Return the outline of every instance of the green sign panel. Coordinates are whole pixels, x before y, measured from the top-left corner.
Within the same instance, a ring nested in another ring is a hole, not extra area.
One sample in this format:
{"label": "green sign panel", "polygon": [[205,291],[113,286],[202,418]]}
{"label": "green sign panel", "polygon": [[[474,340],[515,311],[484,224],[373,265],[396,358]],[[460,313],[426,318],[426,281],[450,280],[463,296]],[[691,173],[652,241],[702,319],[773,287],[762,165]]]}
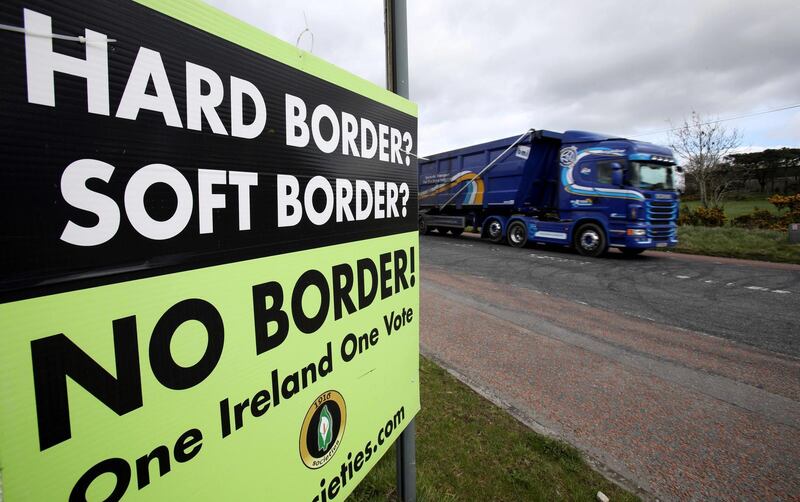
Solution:
{"label": "green sign panel", "polygon": [[87,0],[60,2],[13,0],[0,6],[0,23],[21,29],[1,32],[3,73],[0,83],[0,123],[6,132],[0,140],[0,199],[5,219],[0,297],[0,469],[3,500],[306,500],[319,502],[346,498],[419,411],[418,366],[419,255],[417,231],[416,124],[416,106],[195,1],[121,3]]}

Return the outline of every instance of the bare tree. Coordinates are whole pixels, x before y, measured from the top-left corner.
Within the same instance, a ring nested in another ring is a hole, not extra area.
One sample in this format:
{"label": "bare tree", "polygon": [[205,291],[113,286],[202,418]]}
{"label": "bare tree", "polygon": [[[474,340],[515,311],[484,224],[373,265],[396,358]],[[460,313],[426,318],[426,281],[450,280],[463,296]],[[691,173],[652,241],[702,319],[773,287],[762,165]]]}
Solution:
{"label": "bare tree", "polygon": [[719,207],[729,191],[743,181],[740,173],[732,169],[726,158],[734,152],[741,142],[741,133],[735,129],[729,130],[718,121],[706,121],[694,110],[690,117],[684,120],[683,124],[673,130],[670,134],[671,147],[678,156],[684,159],[686,172],[693,177],[697,184],[701,202],[704,207]]}

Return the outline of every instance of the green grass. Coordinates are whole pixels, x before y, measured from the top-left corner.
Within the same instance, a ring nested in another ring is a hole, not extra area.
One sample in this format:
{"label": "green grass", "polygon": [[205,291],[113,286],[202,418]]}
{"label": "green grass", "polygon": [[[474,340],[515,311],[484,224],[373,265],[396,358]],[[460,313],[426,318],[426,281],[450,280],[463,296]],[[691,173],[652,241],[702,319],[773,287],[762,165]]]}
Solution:
{"label": "green grass", "polygon": [[[729,223],[734,218],[742,215],[751,213],[755,208],[760,209],[765,209],[775,214],[779,214],[775,206],[767,201],[767,197],[752,198],[741,200],[730,200],[724,202],[723,207]],[[688,201],[681,202],[681,206],[687,206],[693,210],[701,206],[700,201]]]}
{"label": "green grass", "polygon": [[[781,214],[774,205],[768,202],[766,196],[741,200],[730,200],[725,202],[724,209],[727,217],[726,226],[718,227],[681,226],[678,230],[679,244],[673,251],[695,254],[800,264],[800,245],[788,244],[787,233],[780,231],[736,228],[729,225],[731,220],[739,216],[750,213],[755,209],[765,209],[774,214]],[[694,209],[700,206],[700,201],[687,201],[680,204]]]}
{"label": "green grass", "polygon": [[[422,410],[417,417],[417,488],[419,501],[473,501],[477,500],[510,501],[594,500],[598,490],[610,496],[613,501],[638,500],[635,496],[618,487],[590,468],[577,450],[567,444],[537,434],[451,376],[444,369],[421,357],[420,366]],[[392,448],[354,492],[350,499],[357,502],[395,500],[395,454]]]}
{"label": "green grass", "polygon": [[672,251],[696,254],[749,259],[800,264],[800,244],[789,244],[786,233],[781,231],[746,229],[734,227],[715,227],[681,226],[678,230],[679,245]]}

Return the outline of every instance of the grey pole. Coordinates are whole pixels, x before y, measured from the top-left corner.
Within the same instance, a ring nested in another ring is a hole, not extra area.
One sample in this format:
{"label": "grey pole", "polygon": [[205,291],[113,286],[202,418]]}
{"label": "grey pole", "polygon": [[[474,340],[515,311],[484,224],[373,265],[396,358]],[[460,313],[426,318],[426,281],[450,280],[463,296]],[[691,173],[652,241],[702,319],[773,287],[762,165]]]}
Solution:
{"label": "grey pole", "polygon": [[405,98],[409,98],[408,58],[406,0],[384,0],[385,12],[386,58],[386,87],[391,91]]}
{"label": "grey pole", "polygon": [[[406,0],[384,0],[386,47],[386,83],[387,89],[405,98],[409,97],[407,31]],[[396,453],[397,483],[398,497],[401,502],[416,502],[416,431],[415,420],[411,420],[395,443]]]}

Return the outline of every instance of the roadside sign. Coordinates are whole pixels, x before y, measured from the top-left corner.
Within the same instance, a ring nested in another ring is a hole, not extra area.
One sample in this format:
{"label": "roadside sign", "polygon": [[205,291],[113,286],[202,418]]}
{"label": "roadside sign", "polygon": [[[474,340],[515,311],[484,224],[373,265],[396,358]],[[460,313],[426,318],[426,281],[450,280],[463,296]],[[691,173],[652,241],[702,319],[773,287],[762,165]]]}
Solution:
{"label": "roadside sign", "polygon": [[419,266],[417,204],[416,105],[194,0],[134,2],[11,0],[0,6],[2,73],[0,77],[0,200],[4,217],[0,285],[0,465],[3,500],[332,500],[346,498],[419,411],[418,366]]}

